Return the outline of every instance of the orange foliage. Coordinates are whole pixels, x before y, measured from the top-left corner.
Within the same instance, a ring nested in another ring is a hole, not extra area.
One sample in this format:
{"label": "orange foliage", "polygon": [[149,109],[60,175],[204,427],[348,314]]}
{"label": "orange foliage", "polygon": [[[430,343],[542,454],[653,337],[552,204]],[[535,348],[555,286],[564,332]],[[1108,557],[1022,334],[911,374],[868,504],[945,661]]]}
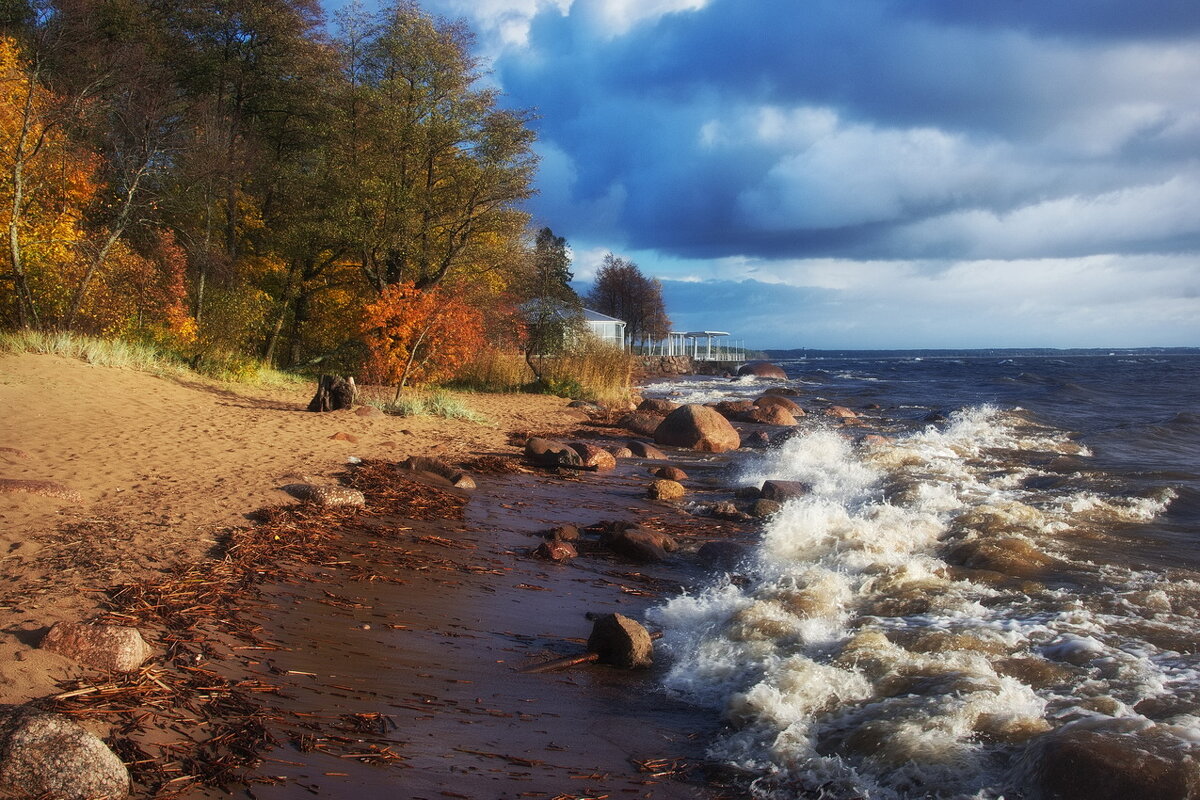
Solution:
{"label": "orange foliage", "polygon": [[[46,322],[62,318],[86,264],[77,247],[83,239],[82,212],[100,189],[95,181],[96,157],[71,143],[64,133],[56,114],[57,98],[38,83],[13,39],[0,35],[0,227],[8,229],[16,213],[16,229],[34,308]],[[17,298],[0,293],[0,305],[10,311]],[[1,262],[12,266],[11,254],[6,246]],[[14,210],[15,192],[19,184],[23,196]]]}
{"label": "orange foliage", "polygon": [[450,378],[483,344],[483,320],[480,310],[468,304],[457,295],[441,289],[418,291],[411,282],[389,286],[377,300],[364,308],[364,337],[371,351],[366,379],[395,385],[436,383]]}

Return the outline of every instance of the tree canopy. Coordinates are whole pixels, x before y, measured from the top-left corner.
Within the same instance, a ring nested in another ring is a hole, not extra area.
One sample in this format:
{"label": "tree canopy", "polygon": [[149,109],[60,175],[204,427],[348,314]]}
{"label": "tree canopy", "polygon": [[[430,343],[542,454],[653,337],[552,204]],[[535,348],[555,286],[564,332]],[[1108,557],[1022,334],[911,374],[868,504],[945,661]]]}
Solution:
{"label": "tree canopy", "polygon": [[664,338],[670,330],[671,324],[664,306],[661,283],[656,279],[645,276],[635,262],[607,253],[597,273],[594,285],[584,300],[590,308],[626,322],[626,334],[631,342],[643,342]]}

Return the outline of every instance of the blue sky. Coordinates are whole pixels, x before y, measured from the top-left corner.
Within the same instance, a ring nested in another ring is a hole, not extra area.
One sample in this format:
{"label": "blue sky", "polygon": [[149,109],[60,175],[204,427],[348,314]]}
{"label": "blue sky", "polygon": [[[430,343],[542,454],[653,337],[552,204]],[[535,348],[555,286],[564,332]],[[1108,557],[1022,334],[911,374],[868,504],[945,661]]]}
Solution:
{"label": "blue sky", "polygon": [[669,313],[679,329],[731,330],[752,346],[822,348],[1200,345],[1200,3],[1190,0],[424,0],[427,11],[468,20],[507,104],[537,109],[541,168],[532,213],[573,245],[577,278],[588,279],[609,249],[663,280]]}

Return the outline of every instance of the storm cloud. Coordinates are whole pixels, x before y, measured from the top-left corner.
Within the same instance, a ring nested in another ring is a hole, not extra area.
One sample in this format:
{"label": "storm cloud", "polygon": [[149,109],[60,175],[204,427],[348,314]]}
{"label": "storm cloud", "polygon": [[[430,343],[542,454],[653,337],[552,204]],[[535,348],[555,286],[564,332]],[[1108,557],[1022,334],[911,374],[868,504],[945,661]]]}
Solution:
{"label": "storm cloud", "polygon": [[[575,245],[582,275],[606,248],[634,258],[649,272],[682,287],[667,298],[677,322],[711,314],[729,322],[689,326],[741,329],[752,345],[885,346],[1199,344],[1200,140],[1200,7],[1190,0],[965,3],[945,0],[440,0],[425,4],[433,11],[467,18],[480,33],[480,48],[509,104],[537,109],[542,167],[532,213]],[[757,313],[751,300],[758,283],[789,289],[794,304],[840,312],[808,315],[821,325]],[[734,287],[749,300],[744,310],[711,300]],[[831,270],[846,276],[837,286],[821,285],[814,276]]]}

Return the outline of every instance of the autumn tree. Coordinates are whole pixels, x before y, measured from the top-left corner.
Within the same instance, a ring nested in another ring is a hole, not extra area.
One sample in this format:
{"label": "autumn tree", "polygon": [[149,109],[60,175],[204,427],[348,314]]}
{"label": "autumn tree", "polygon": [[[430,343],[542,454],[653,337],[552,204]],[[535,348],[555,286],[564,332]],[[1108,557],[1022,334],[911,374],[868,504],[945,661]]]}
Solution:
{"label": "autumn tree", "polygon": [[5,269],[0,273],[1,299],[5,316],[18,328],[37,328],[58,324],[68,307],[74,270],[79,264],[77,246],[83,240],[82,212],[97,191],[93,176],[95,163],[88,153],[82,151],[66,136],[63,102],[41,84],[39,66],[25,61],[14,39],[0,36],[0,208],[5,236]]}
{"label": "autumn tree", "polygon": [[409,0],[402,0],[384,8],[371,26],[359,23],[343,33],[341,44],[351,90],[345,99],[346,129],[352,138],[344,143],[347,167],[358,179],[347,200],[350,206],[349,224],[357,241],[361,267],[370,284],[379,292],[396,283],[408,282],[418,289],[432,288],[456,273],[488,268],[477,252],[491,236],[519,236],[527,218],[515,205],[529,196],[536,159],[531,148],[535,136],[528,126],[529,113],[499,108],[497,92],[477,86],[481,74],[471,50],[474,37],[464,23],[435,20]]}
{"label": "autumn tree", "polygon": [[370,350],[369,372],[371,377],[396,386],[396,401],[408,382],[422,385],[448,379],[483,343],[482,315],[478,309],[465,303],[452,292],[444,290],[419,290],[407,282],[387,287],[374,302],[366,306],[363,333]]}
{"label": "autumn tree", "polygon": [[542,380],[542,371],[535,356],[555,355],[563,350],[581,332],[583,325],[583,308],[581,300],[569,283],[573,276],[570,269],[571,255],[565,238],[558,236],[548,227],[543,227],[538,232],[519,286],[525,331],[523,348],[526,362],[537,378]]}
{"label": "autumn tree", "polygon": [[671,324],[665,310],[660,282],[644,275],[636,263],[607,253],[597,274],[594,285],[585,298],[587,305],[595,310],[622,320],[626,322],[626,334],[632,343],[664,338],[670,330]]}

